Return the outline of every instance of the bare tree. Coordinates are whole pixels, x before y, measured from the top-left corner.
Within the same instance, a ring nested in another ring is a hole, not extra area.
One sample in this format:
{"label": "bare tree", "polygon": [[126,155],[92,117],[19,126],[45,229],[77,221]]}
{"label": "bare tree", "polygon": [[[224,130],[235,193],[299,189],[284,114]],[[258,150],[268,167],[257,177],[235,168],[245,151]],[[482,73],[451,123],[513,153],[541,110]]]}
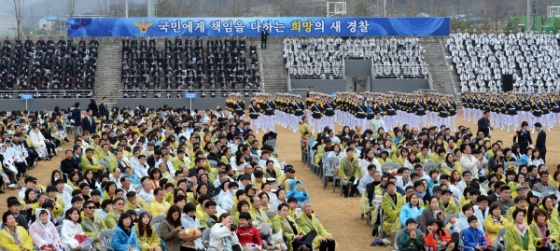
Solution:
{"label": "bare tree", "polygon": [[75,13],[75,0],[63,0],[63,3],[68,16],[69,17],[74,17]]}
{"label": "bare tree", "polygon": [[18,36],[22,35],[21,24],[23,16],[23,11],[25,3],[25,0],[12,0],[14,7],[15,14],[16,20],[16,27]]}
{"label": "bare tree", "polygon": [[97,11],[99,14],[100,15],[105,16],[109,16],[111,13],[111,1],[107,0],[97,0]]}

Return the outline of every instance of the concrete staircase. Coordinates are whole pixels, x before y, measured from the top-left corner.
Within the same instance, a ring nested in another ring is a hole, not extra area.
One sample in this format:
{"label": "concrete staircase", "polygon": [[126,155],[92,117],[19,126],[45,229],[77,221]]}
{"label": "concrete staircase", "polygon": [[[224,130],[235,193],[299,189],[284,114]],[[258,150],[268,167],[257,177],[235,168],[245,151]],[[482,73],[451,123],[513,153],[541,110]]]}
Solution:
{"label": "concrete staircase", "polygon": [[120,80],[121,60],[121,48],[120,43],[104,43],[99,46],[100,50],[97,68],[96,82],[94,92],[97,103],[101,102],[101,97],[108,97],[108,106],[112,107],[116,105],[116,98],[118,97],[119,91],[122,88]]}
{"label": "concrete staircase", "polygon": [[264,90],[266,93],[287,92],[287,73],[284,66],[284,60],[282,56],[282,51],[283,47],[281,42],[267,42],[267,50],[260,50],[260,43],[258,43],[257,52],[259,56],[259,60],[261,63],[261,71],[262,81],[264,84]]}
{"label": "concrete staircase", "polygon": [[426,50],[425,56],[425,60],[429,65],[429,69],[433,82],[432,88],[437,91],[441,93],[448,94],[453,94],[456,100],[460,97],[460,90],[456,75],[451,66],[451,59],[446,58],[447,54],[445,51],[445,47],[442,42],[421,42],[421,44]]}

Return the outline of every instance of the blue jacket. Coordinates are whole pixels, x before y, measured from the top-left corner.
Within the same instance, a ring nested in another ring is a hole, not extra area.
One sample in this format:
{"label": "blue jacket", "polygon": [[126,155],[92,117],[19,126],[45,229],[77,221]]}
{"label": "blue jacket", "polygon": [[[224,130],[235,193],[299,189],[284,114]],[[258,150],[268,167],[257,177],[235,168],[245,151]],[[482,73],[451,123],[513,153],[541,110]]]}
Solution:
{"label": "blue jacket", "polygon": [[483,246],[487,245],[484,234],[481,229],[474,229],[470,227],[465,230],[463,237],[464,245],[470,247],[474,248],[478,244],[479,246]]}
{"label": "blue jacket", "polygon": [[128,251],[131,244],[134,250],[140,250],[138,245],[138,241],[134,228],[131,229],[130,234],[131,235],[127,235],[124,230],[123,230],[118,226],[116,226],[113,234],[110,239],[110,244],[114,251]]}
{"label": "blue jacket", "polygon": [[521,165],[526,164],[527,164],[529,158],[526,154],[522,154],[520,158],[519,158],[517,162]]}
{"label": "blue jacket", "polygon": [[296,188],[296,182],[301,182],[301,181],[293,179],[291,179],[290,182],[290,190],[286,195],[287,199],[289,199],[293,197],[297,199],[298,201],[302,203],[308,200],[309,200],[309,194],[306,192],[298,191]]}
{"label": "blue jacket", "polygon": [[423,210],[422,206],[421,208],[420,206],[416,212],[411,208],[410,203],[411,202],[407,202],[405,206],[403,206],[400,212],[399,216],[399,220],[404,228],[405,225],[406,227],[406,221],[411,218],[414,219],[415,219],[422,214]]}

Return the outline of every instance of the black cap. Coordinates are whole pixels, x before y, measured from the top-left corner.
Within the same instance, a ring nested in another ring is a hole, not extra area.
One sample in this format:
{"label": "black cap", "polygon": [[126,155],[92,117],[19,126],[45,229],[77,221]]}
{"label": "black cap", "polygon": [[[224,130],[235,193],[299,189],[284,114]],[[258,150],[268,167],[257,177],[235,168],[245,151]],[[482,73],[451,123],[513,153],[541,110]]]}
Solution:
{"label": "black cap", "polygon": [[252,178],[248,175],[245,174],[241,175],[240,175],[238,180],[240,181],[246,179],[250,180]]}
{"label": "black cap", "polygon": [[134,191],[130,191],[126,193],[126,197],[128,198],[136,196],[136,192]]}
{"label": "black cap", "polygon": [[442,195],[447,194],[445,193],[453,194],[451,190],[442,190]]}
{"label": "black cap", "polygon": [[286,173],[290,172],[291,173],[295,173],[295,169],[291,167],[289,167],[285,169],[284,172]]}
{"label": "black cap", "polygon": [[442,188],[439,186],[435,186],[433,189],[433,193],[438,192],[436,191],[442,192]]}

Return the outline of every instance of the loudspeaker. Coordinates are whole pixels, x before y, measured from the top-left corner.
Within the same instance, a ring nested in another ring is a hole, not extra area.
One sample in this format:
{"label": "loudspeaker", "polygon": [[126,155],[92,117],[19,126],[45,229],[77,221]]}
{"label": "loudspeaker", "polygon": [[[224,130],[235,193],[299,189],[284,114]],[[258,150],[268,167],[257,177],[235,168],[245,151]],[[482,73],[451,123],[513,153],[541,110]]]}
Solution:
{"label": "loudspeaker", "polygon": [[501,82],[502,80],[502,89],[504,92],[513,91],[513,75],[511,74],[504,74],[506,75],[502,75]]}

